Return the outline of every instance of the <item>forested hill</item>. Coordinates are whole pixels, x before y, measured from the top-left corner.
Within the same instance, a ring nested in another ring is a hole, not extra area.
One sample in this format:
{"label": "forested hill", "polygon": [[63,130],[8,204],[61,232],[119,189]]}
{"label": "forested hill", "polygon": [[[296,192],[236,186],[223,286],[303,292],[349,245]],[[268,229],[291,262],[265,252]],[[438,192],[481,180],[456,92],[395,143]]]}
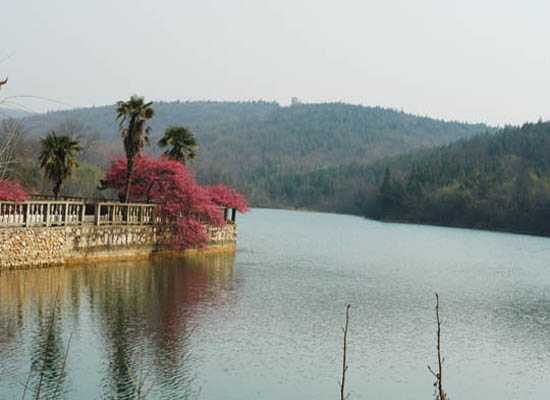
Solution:
{"label": "forested hill", "polygon": [[377,162],[369,166],[348,165],[307,174],[288,176],[285,181],[295,181],[293,186],[298,189],[292,192],[290,202],[309,208],[357,213],[373,218],[442,225],[525,232],[550,236],[550,122],[534,124],[526,124],[520,128],[506,128],[493,135],[480,135],[445,146]]}
{"label": "forested hill", "polygon": [[412,162],[407,169],[397,169],[394,174],[389,169],[380,188],[380,211],[368,206],[365,211],[372,215],[379,213],[381,218],[396,219],[428,223],[516,231],[550,235],[550,122],[534,124],[527,124],[520,128],[508,128],[494,136],[480,136],[442,148]]}
{"label": "forested hill", "polygon": [[[384,157],[405,153],[415,149],[432,147],[475,135],[488,130],[486,126],[443,121],[415,116],[394,110],[337,103],[317,104],[300,104],[284,107],[275,102],[157,102],[153,104],[156,114],[152,121],[152,143],[156,143],[166,127],[172,125],[183,125],[191,128],[197,137],[200,145],[199,158],[195,166],[200,179],[207,182],[221,180],[236,186],[248,194],[253,204],[276,206],[287,205],[264,185],[269,181],[281,186],[286,183],[278,178],[297,171],[306,173],[353,162],[363,166]],[[121,149],[115,116],[114,105],[49,113],[26,118],[28,125],[40,134],[68,121],[78,121],[90,130],[95,131],[102,141],[116,143],[115,149]],[[154,145],[149,151],[158,151]]]}

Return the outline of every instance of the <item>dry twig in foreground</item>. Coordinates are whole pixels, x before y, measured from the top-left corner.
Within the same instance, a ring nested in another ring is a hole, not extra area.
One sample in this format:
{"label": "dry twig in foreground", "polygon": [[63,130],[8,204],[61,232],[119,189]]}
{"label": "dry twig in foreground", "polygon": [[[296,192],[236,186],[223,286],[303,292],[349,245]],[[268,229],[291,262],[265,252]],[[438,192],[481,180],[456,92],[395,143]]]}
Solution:
{"label": "dry twig in foreground", "polygon": [[346,373],[348,369],[347,360],[346,361],[347,353],[347,338],[349,319],[349,311],[351,306],[349,303],[346,307],[346,313],[345,324],[343,330],[344,337],[343,342],[343,353],[342,372],[342,376],[340,384],[340,400],[344,400],[348,398],[348,396],[345,392],[345,385]]}
{"label": "dry twig in foreground", "polygon": [[442,380],[442,371],[444,359],[442,358],[441,345],[441,325],[439,313],[439,298],[438,293],[435,293],[436,301],[435,312],[436,310],[437,332],[437,362],[438,360],[437,373],[428,365],[428,369],[432,374],[435,378],[434,386],[436,387],[436,400],[449,400],[446,394],[443,389]]}

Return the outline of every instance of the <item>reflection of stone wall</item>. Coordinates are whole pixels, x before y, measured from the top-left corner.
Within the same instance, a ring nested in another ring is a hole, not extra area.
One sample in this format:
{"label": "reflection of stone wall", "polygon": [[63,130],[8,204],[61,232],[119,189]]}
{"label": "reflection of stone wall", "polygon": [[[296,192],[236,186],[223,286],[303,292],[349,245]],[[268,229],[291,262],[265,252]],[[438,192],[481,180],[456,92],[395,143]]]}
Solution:
{"label": "reflection of stone wall", "polygon": [[[159,249],[156,229],[152,226],[133,225],[125,226],[121,225],[107,226],[81,225],[83,226],[20,228],[8,228],[0,229],[0,271],[7,269],[29,268],[79,262],[87,260],[112,259],[125,259],[139,257],[147,257]],[[205,251],[213,250],[218,251],[223,250],[231,251],[235,249],[236,235],[236,227],[232,223],[219,228],[208,227],[210,241]]]}

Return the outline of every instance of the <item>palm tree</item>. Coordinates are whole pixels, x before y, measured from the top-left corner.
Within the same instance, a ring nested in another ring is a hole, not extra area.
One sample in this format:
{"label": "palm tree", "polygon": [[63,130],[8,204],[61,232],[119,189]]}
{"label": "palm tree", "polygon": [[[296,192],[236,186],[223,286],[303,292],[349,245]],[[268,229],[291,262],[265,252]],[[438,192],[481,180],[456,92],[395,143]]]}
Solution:
{"label": "palm tree", "polygon": [[71,175],[73,169],[78,167],[76,160],[76,155],[81,149],[79,143],[68,136],[59,136],[53,131],[41,140],[41,152],[39,156],[40,165],[44,169],[46,177],[54,183],[53,192],[57,201],[63,181]]}
{"label": "palm tree", "polygon": [[127,169],[126,186],[124,198],[125,203],[129,201],[130,190],[135,157],[142,151],[144,145],[148,143],[148,135],[150,131],[150,127],[146,126],[147,121],[151,119],[154,115],[154,111],[151,106],[152,102],[145,103],[144,98],[134,95],[127,101],[119,101],[117,104],[117,118],[120,130],[122,136],[127,159]]}
{"label": "palm tree", "polygon": [[198,145],[192,132],[188,129],[184,127],[175,127],[170,127],[165,131],[164,135],[158,144],[163,148],[170,146],[172,146],[163,153],[170,159],[178,161],[185,165],[187,161],[195,159]]}

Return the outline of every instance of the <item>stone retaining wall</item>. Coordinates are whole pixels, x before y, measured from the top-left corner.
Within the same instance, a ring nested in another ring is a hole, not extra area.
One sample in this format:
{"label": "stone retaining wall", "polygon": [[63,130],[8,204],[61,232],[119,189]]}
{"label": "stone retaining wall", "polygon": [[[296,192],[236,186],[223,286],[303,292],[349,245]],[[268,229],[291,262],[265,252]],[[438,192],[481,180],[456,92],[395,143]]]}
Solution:
{"label": "stone retaining wall", "polygon": [[[159,248],[156,227],[149,225],[116,225],[110,226],[80,225],[78,226],[48,227],[28,227],[0,228],[0,271],[10,269],[32,268],[95,260],[120,259],[127,259],[139,257],[148,257],[154,253],[162,250]],[[208,227],[210,240],[206,249],[195,251],[231,251],[235,250],[236,234],[236,228],[234,224],[228,224],[221,228]]]}

